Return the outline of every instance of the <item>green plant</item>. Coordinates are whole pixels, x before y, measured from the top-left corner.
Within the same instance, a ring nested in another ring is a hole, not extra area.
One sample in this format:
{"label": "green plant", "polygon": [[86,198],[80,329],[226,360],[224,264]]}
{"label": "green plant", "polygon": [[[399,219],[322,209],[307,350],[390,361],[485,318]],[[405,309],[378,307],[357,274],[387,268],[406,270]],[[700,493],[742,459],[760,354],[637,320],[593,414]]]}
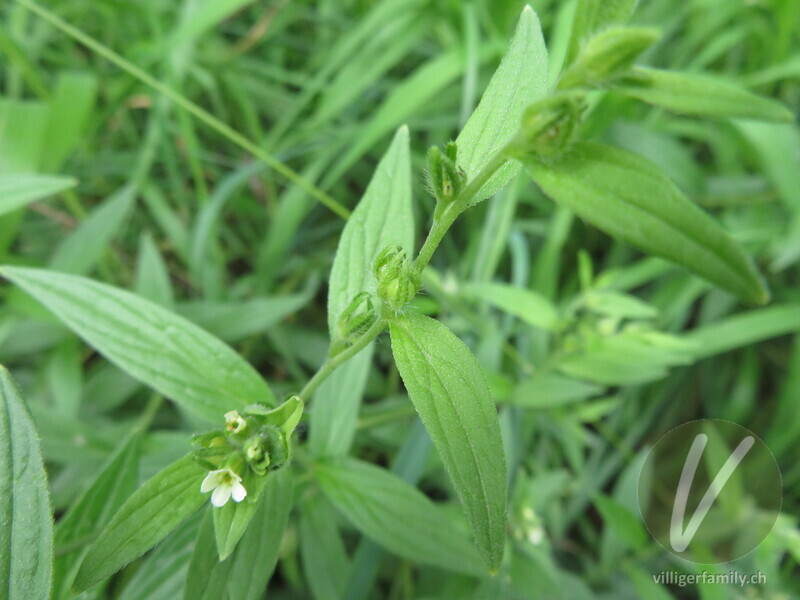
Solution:
{"label": "green plant", "polygon": [[[75,544],[91,533],[84,520],[97,511],[109,517],[102,532],[76,555],[56,557],[55,576],[50,575],[53,551],[46,483],[33,427],[15,388],[3,372],[3,461],[10,540],[0,565],[9,574],[11,597],[47,597],[50,586],[81,592],[96,586],[155,546],[206,504],[188,571],[185,597],[259,598],[278,560],[283,532],[294,506],[302,511],[301,537],[321,537],[335,546],[329,502],[364,535],[400,557],[466,575],[474,587],[506,593],[497,572],[514,572],[514,557],[505,558],[509,511],[520,527],[536,528],[509,509],[507,452],[490,382],[474,354],[444,323],[424,315],[418,292],[443,287],[428,264],[456,221],[477,204],[496,195],[523,170],[552,201],[614,237],[682,267],[753,305],[769,300],[768,288],[748,255],[713,218],[687,198],[658,165],[628,150],[583,139],[585,119],[609,91],[672,111],[696,116],[791,121],[793,115],[780,104],[714,79],[636,65],[639,58],[659,38],[656,30],[625,25],[636,2],[580,1],[560,77],[551,82],[547,51],[537,15],[525,7],[508,49],[476,108],[454,141],[428,151],[424,178],[435,203],[431,226],[418,251],[412,202],[413,178],[408,127],[400,126],[343,230],[330,273],[327,302],[329,352],[309,381],[279,399],[258,372],[223,341],[153,300],[79,275],[18,266],[2,266],[1,274],[44,305],[106,359],[174,404],[198,427],[216,427],[195,437],[189,452],[133,490],[127,476],[153,412],[147,412],[92,485],[67,514],[61,530]],[[654,380],[697,350],[698,338],[683,341],[648,327],[649,307],[630,296],[597,288],[589,257],[581,263],[582,295],[563,310],[544,294],[500,284],[480,283],[465,287],[463,297],[482,299],[559,338],[562,348],[551,353],[561,370],[534,381],[555,402],[594,395],[597,383],[620,384],[625,376],[570,350],[606,328],[620,335],[602,339],[619,355],[645,353],[654,360],[630,375],[630,383]],[[356,406],[338,402],[337,392],[364,379],[379,337],[388,329],[396,369],[442,463],[465,515],[469,536],[460,526],[460,515],[446,511],[398,475],[347,455],[357,424]],[[9,210],[71,185],[70,180],[41,176],[15,182],[23,189],[7,200]],[[292,435],[307,410],[310,439],[305,443]],[[180,97],[152,77],[131,72],[173,99]],[[597,505],[632,529],[609,498]],[[263,152],[238,133],[229,136],[261,159]],[[16,473],[28,460],[35,466],[19,486]],[[329,206],[328,195],[305,183],[304,187]],[[213,125],[211,119],[182,99],[182,106]],[[192,259],[200,274],[204,257],[201,251]],[[33,555],[38,569],[21,575]]]}

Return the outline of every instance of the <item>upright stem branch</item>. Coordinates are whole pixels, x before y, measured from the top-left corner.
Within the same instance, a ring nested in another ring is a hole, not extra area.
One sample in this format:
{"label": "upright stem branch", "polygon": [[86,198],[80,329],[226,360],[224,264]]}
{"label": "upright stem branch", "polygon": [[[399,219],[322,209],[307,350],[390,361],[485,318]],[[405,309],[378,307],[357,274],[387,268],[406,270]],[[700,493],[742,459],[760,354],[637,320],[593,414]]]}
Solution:
{"label": "upright stem branch", "polygon": [[[434,252],[457,217],[469,207],[472,201],[486,183],[508,159],[502,151],[495,155],[483,169],[469,182],[461,194],[456,198],[436,216],[428,235],[418,255],[414,261],[414,267],[420,274],[430,261]],[[326,378],[338,367],[362,350],[383,331],[387,328],[388,322],[386,318],[381,318],[374,324],[351,346],[327,359],[306,385],[302,389],[299,394],[300,398],[307,403],[313,393]]]}
{"label": "upright stem branch", "polygon": [[357,354],[363,349],[383,331],[387,328],[388,322],[384,319],[379,319],[351,346],[329,358],[325,362],[298,394],[302,400],[307,404],[310,399],[310,397],[323,381],[337,368],[342,364]]}

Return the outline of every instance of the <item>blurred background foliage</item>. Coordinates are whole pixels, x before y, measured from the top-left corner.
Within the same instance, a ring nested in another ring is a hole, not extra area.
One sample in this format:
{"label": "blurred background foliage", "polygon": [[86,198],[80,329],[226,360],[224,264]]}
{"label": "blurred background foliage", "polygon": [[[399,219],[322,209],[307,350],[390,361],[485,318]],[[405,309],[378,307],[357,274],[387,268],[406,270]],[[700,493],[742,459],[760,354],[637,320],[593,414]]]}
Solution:
{"label": "blurred background foliage", "polygon": [[[712,213],[754,257],[770,284],[774,300],[765,308],[750,308],[683,271],[616,242],[551,203],[523,177],[461,218],[434,258],[416,308],[441,318],[476,352],[489,377],[501,411],[513,490],[509,576],[475,592],[476,581],[378,554],[310,490],[297,486],[305,509],[292,517],[269,598],[703,598],[799,598],[800,410],[800,134],[798,126],[676,117],[609,92],[593,106],[583,136],[605,140],[657,161],[692,199]],[[0,9],[0,175],[34,172],[74,177],[78,186],[0,217],[0,262],[54,268],[125,287],[177,311],[237,347],[281,395],[297,390],[323,360],[327,348],[325,283],[344,220],[219,133],[13,1]],[[182,2],[106,0],[45,4],[65,20],[122,55],[272,154],[350,210],[355,206],[395,128],[406,122],[411,128],[417,221],[426,228],[434,205],[421,179],[426,148],[453,139],[475,105],[506,46],[523,3],[518,1],[394,0],[187,0]],[[665,568],[690,573],[699,566],[675,561],[644,534],[633,491],[646,448],[674,425],[705,416],[743,423],[768,442],[784,474],[784,513],[766,543],[740,561],[717,568],[766,573],[766,585],[659,587],[650,575]],[[22,292],[3,285],[0,312],[0,359],[21,382],[42,437],[57,517],[85,490],[126,432],[143,421],[148,423],[139,475],[143,479],[186,452],[195,423],[94,353]],[[714,74],[800,109],[800,2],[793,0],[643,0],[632,22],[659,28],[664,37],[643,59],[648,65]],[[386,343],[378,343],[375,362],[340,385],[338,405],[359,412],[355,430],[341,450],[397,470],[436,499],[451,497],[448,484],[404,394]],[[116,581],[108,596],[126,598],[179,598],[196,519]],[[532,0],[547,37],[553,75],[558,73],[566,51],[576,1]],[[558,333],[542,322],[542,298],[557,306]]]}

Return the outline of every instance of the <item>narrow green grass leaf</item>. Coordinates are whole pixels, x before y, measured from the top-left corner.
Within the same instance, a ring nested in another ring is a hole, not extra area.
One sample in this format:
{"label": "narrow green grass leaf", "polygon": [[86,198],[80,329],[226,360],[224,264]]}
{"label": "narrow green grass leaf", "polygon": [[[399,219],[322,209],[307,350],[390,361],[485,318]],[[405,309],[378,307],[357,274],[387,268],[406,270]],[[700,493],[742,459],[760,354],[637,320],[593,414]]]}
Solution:
{"label": "narrow green grass leaf", "polygon": [[727,317],[716,322],[701,326],[688,334],[686,338],[696,344],[695,357],[704,358],[757,343],[770,338],[791,333],[800,332],[800,303],[780,304]]}
{"label": "narrow green grass leaf", "polygon": [[98,80],[94,74],[74,72],[60,74],[53,95],[49,103],[50,107],[44,141],[46,149],[42,156],[41,167],[47,171],[57,171],[81,141],[85,126],[91,115],[95,101]]}
{"label": "narrow green grass leaf", "polygon": [[603,388],[592,383],[563,376],[553,372],[544,371],[536,373],[530,378],[522,382],[514,391],[509,402],[526,408],[547,409],[554,408],[584,400],[602,393]]}
{"label": "narrow green grass leaf", "polygon": [[551,302],[544,296],[534,291],[506,284],[486,282],[487,283],[472,283],[465,286],[462,290],[465,295],[480,299],[501,310],[518,318],[528,324],[546,330],[554,330],[558,324],[558,312]]}
{"label": "narrow green grass leaf", "polygon": [[619,91],[642,101],[674,112],[696,116],[752,119],[783,122],[792,122],[795,116],[784,106],[776,101],[755,95],[738,86],[710,77],[643,67],[634,67],[621,83]]}
{"label": "narrow green grass leaf", "polygon": [[477,361],[466,346],[442,324],[428,317],[410,314],[391,323],[390,329],[393,354],[408,393],[428,431],[459,496],[482,557],[491,570],[497,570],[502,559],[505,540],[506,472],[504,453],[498,418],[488,385]]}
{"label": "narrow green grass leaf", "polygon": [[77,592],[86,590],[107,578],[154,546],[207,500],[207,496],[200,493],[200,483],[207,472],[189,455],[171,464],[146,482],[131,496],[114,516],[89,550],[76,577],[74,586]]}
{"label": "narrow green grass leaf", "polygon": [[397,555],[425,564],[467,574],[480,574],[482,570],[479,555],[466,537],[441,509],[418,490],[390,472],[373,465],[352,459],[338,463],[317,465],[315,474],[325,494],[342,514],[367,536]]}
{"label": "narrow green grass leaf", "polygon": [[[491,79],[477,107],[470,117],[456,140],[458,148],[458,164],[470,179],[474,178],[508,143],[517,131],[524,109],[535,101],[545,96],[549,89],[548,57],[538,17],[530,6],[526,6],[522,12],[514,35],[507,51],[498,68]],[[519,172],[520,166],[514,160],[503,165],[486,183],[474,198],[474,204],[495,194]]]}
{"label": "narrow green grass leaf", "polygon": [[148,556],[144,558],[140,567],[127,581],[118,600],[175,600],[183,596],[188,569],[195,547],[197,532],[202,514],[197,513],[190,517],[152,551]]}
{"label": "narrow green grass leaf", "polygon": [[196,326],[165,309],[126,291],[81,277],[46,270],[11,267],[2,267],[2,274],[36,298],[88,343],[126,372],[183,406],[214,422],[219,421],[225,412],[254,403],[274,404],[274,398],[266,383],[253,368],[228,346]]}
{"label": "narrow green grass leaf", "polygon": [[306,497],[300,505],[299,531],[300,535],[300,553],[303,567],[313,600],[341,600],[351,567],[343,541],[339,532],[337,515],[325,496],[318,493]]}
{"label": "narrow green grass leaf", "polygon": [[50,597],[53,554],[53,525],[47,477],[44,468],[38,435],[27,407],[5,367],[0,366],[0,597],[10,600],[46,599]]}
{"label": "narrow green grass leaf", "polygon": [[[113,515],[136,489],[139,481],[139,435],[133,435],[128,437],[107,462],[98,476],[58,522],[55,534],[56,547],[60,549],[84,538],[90,538],[106,525]],[[88,550],[88,546],[82,546],[71,552],[60,553],[54,564],[54,598],[72,598],[71,587],[82,560]]]}
{"label": "narrow green grass leaf", "polygon": [[0,215],[4,215],[29,204],[61,192],[77,185],[77,180],[71,177],[35,174],[20,174],[16,175],[0,175]]}
{"label": "narrow green grass leaf", "polygon": [[404,126],[397,131],[389,148],[380,162],[364,195],[344,228],[334,260],[330,277],[328,303],[328,321],[331,338],[337,338],[337,320],[358,292],[376,288],[370,272],[372,263],[376,255],[388,245],[397,245],[410,252],[414,243],[414,224],[412,208],[411,175],[408,128]]}
{"label": "narrow green grass leaf", "polygon": [[549,197],[575,212],[579,216],[612,236],[634,245],[651,254],[671,260],[750,303],[764,304],[770,296],[760,275],[748,256],[713,219],[685,197],[682,193],[656,165],[641,157],[620,149],[596,143],[578,143],[570,152],[544,163],[531,156],[523,161],[534,180]]}
{"label": "narrow green grass leaf", "polygon": [[648,546],[649,537],[639,516],[631,512],[628,508],[609,496],[599,494],[594,499],[595,505],[598,509],[606,526],[616,533],[622,540],[626,544],[633,550],[640,550]]}
{"label": "narrow green grass leaf", "polygon": [[139,249],[137,257],[134,291],[140,296],[167,308],[172,309],[174,302],[174,296],[167,266],[150,232],[145,232],[140,236]]}
{"label": "narrow green grass leaf", "polygon": [[111,242],[122,226],[126,223],[135,203],[135,194],[133,189],[127,186],[122,188],[102,202],[88,217],[85,221],[59,244],[50,261],[49,267],[58,271],[82,275],[88,274],[101,258]]}

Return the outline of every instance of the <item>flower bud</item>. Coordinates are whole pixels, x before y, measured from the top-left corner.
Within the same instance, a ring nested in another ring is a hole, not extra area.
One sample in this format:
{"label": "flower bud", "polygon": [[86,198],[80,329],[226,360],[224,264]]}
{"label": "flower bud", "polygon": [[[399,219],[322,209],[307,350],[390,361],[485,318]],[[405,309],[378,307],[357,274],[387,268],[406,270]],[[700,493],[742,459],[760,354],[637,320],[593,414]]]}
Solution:
{"label": "flower bud", "polygon": [[412,263],[407,257],[405,250],[395,246],[384,249],[376,258],[373,264],[373,272],[377,285],[377,295],[390,310],[397,311],[401,309],[415,297],[420,285],[420,279]]}
{"label": "flower bud", "polygon": [[656,29],[627,27],[612,27],[599,33],[588,41],[577,58],[563,73],[558,84],[558,90],[579,87],[596,87],[614,79],[628,71],[636,59],[659,38],[659,33]]}
{"label": "flower bud", "polygon": [[580,125],[585,104],[585,94],[581,92],[561,92],[534,103],[524,111],[519,134],[506,150],[512,156],[533,153],[540,156],[550,156],[562,153],[569,149]]}
{"label": "flower bud", "polygon": [[225,413],[226,426],[226,430],[235,434],[241,433],[246,429],[247,425],[246,421],[239,415],[238,411],[235,410]]}
{"label": "flower bud", "polygon": [[457,145],[452,141],[447,143],[444,153],[436,146],[431,147],[428,151],[426,177],[428,186],[432,194],[440,204],[448,204],[458,196],[463,189],[466,179],[465,173],[456,165],[457,153]]}
{"label": "flower bud", "polygon": [[347,345],[352,344],[364,334],[377,321],[378,317],[377,313],[373,305],[371,295],[366,292],[361,292],[356,295],[348,306],[342,313],[337,322],[337,328],[340,339]]}
{"label": "flower bud", "polygon": [[253,436],[246,441],[244,447],[244,455],[247,462],[256,472],[261,474],[265,473],[271,462],[271,458],[269,454],[266,450],[263,441],[260,436]]}

